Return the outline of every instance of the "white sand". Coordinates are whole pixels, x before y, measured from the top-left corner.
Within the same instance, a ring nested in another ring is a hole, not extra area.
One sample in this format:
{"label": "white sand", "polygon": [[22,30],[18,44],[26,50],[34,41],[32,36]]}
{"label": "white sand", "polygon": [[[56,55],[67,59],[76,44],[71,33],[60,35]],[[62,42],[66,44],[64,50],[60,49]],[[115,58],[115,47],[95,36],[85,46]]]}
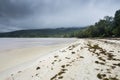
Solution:
{"label": "white sand", "polygon": [[45,55],[45,54],[50,52],[53,51],[54,51],[63,47],[64,46],[66,45],[51,45],[53,46],[48,46],[36,47],[26,48],[16,49],[8,51],[1,52],[3,53],[1,54],[0,55],[0,65],[1,63],[0,68],[0,72],[1,72],[7,69],[22,63],[35,59],[40,56]]}
{"label": "white sand", "polygon": [[0,73],[3,72],[4,72],[4,70],[11,68],[15,66],[31,60],[33,60],[40,56],[45,55],[47,53],[51,53],[51,51],[53,51],[57,50],[74,41],[76,41],[76,39],[72,38],[73,39],[63,38],[0,38],[0,45],[1,43],[0,48]]}
{"label": "white sand", "polygon": [[[116,42],[112,41],[112,44],[101,39],[97,40],[83,39],[81,39],[59,50],[57,50],[48,54],[43,55],[36,59],[32,60],[28,62],[12,68],[9,70],[7,70],[1,74],[0,75],[0,80],[60,80],[58,79],[63,80],[120,80],[120,45],[115,43]],[[120,42],[119,40],[118,42]]]}

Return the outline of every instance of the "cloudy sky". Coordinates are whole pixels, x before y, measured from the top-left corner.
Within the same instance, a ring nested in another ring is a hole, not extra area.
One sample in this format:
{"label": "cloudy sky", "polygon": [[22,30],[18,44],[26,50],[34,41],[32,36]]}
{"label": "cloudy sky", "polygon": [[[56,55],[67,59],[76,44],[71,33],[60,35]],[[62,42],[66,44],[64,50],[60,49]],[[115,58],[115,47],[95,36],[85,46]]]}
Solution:
{"label": "cloudy sky", "polygon": [[0,0],[0,32],[10,31],[14,30],[29,29],[49,28],[65,27],[80,26],[85,26],[93,24],[100,19],[107,15],[112,16],[114,16],[115,11],[119,9],[120,9],[120,0]]}

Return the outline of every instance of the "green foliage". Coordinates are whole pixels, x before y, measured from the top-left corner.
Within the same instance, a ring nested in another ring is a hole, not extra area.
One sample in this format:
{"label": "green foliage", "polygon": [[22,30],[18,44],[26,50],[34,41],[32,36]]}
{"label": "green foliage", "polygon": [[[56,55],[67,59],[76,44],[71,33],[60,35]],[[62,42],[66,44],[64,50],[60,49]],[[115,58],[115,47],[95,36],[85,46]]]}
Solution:
{"label": "green foliage", "polygon": [[120,37],[120,10],[117,10],[114,17],[105,16],[105,17],[97,22],[93,25],[87,26],[89,27],[79,28],[63,28],[49,29],[45,29],[29,30],[23,30],[11,32],[5,33],[0,33],[0,37],[73,37],[84,38],[91,37],[89,38],[96,37]]}
{"label": "green foliage", "polygon": [[22,30],[10,32],[4,33],[0,33],[0,37],[70,37],[73,35],[71,33],[80,29],[81,28],[57,28],[55,29],[36,29],[26,30]]}
{"label": "green foliage", "polygon": [[120,26],[120,10],[117,10],[115,14],[114,21],[115,19],[115,26]]}
{"label": "green foliage", "polygon": [[120,10],[117,10],[115,14],[114,21],[114,27],[113,31],[112,31],[115,36],[119,37],[120,35]]}
{"label": "green foliage", "polygon": [[120,37],[120,10],[116,11],[114,19],[113,17],[105,16],[104,19],[102,19],[97,22],[93,25],[89,26],[83,30],[80,30],[79,33],[78,31],[76,35],[73,35],[80,38],[93,37]]}

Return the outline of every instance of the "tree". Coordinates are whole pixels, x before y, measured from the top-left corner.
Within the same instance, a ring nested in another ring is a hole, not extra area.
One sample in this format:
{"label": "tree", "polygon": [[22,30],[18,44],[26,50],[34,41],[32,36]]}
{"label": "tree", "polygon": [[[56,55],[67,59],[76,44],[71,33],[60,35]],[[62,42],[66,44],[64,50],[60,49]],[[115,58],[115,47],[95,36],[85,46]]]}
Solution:
{"label": "tree", "polygon": [[113,31],[112,31],[114,35],[118,37],[119,35],[120,37],[120,10],[117,10],[115,14],[114,21],[114,27]]}
{"label": "tree", "polygon": [[120,26],[120,10],[117,10],[115,14],[114,21],[115,19],[115,25],[116,27]]}

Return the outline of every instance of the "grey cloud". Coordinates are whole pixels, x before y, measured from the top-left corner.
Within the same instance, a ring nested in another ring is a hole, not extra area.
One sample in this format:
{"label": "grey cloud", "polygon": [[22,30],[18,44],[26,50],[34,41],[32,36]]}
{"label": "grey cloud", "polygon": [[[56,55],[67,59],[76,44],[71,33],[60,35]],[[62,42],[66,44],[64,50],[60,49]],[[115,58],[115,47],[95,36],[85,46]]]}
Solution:
{"label": "grey cloud", "polygon": [[48,28],[59,27],[84,26],[92,24],[99,20],[101,18],[107,15],[112,16],[113,16],[115,11],[120,8],[120,0],[82,0],[0,0],[0,31],[7,31],[19,29],[26,29],[43,28]]}
{"label": "grey cloud", "polygon": [[17,17],[21,17],[26,15],[30,15],[28,14],[32,12],[28,5],[25,3],[20,2],[17,0],[18,1],[12,0],[0,0],[0,16],[3,17],[12,18]]}

